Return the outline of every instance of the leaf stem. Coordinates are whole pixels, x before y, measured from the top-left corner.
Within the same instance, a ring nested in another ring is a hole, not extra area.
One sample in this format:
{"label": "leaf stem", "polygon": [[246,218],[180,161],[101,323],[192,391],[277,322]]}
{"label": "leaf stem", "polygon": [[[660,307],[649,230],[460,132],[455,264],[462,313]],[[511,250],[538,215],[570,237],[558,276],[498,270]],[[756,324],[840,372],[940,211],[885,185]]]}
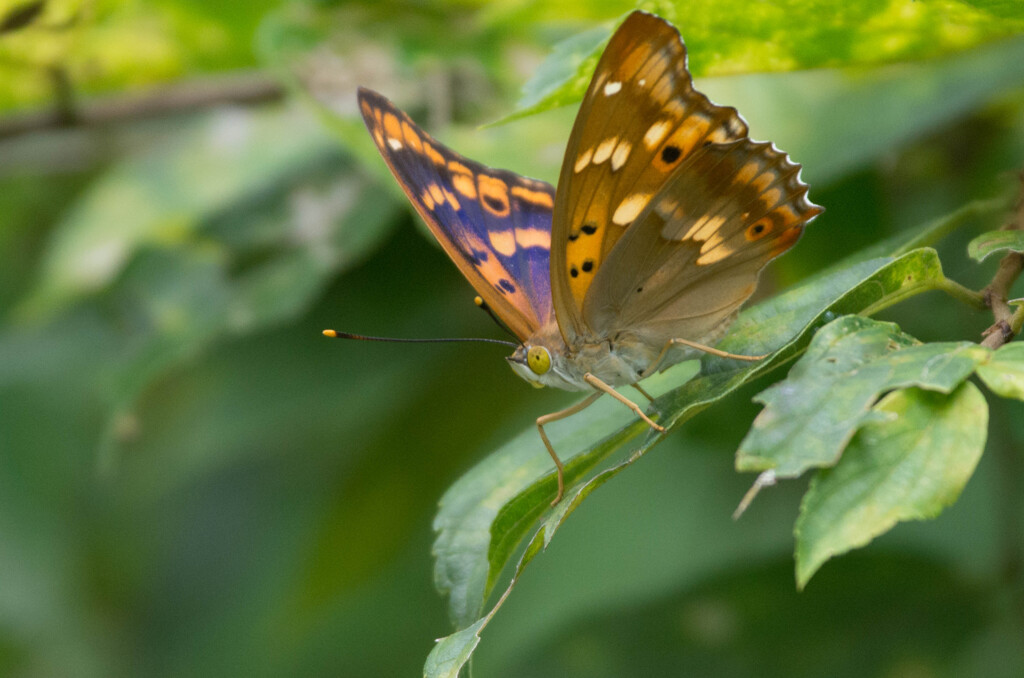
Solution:
{"label": "leaf stem", "polygon": [[984,310],[988,308],[982,293],[972,290],[953,280],[943,276],[936,286],[936,288],[946,293],[950,296],[968,305],[980,310]]}
{"label": "leaf stem", "polygon": [[921,293],[933,290],[939,290],[960,301],[979,310],[983,310],[989,307],[982,292],[976,292],[955,281],[943,276],[937,280],[929,282],[912,284],[902,288],[890,295],[873,303],[860,311],[859,315],[870,316]]}

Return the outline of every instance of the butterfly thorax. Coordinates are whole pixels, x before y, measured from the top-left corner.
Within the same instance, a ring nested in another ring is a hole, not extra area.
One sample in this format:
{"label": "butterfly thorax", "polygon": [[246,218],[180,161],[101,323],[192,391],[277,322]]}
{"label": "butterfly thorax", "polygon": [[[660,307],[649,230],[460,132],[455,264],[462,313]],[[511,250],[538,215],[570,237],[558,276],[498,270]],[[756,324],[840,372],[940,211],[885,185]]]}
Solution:
{"label": "butterfly thorax", "polygon": [[[629,330],[618,332],[613,337],[581,339],[577,345],[571,347],[566,344],[556,322],[552,322],[542,328],[516,349],[507,359],[517,374],[536,387],[549,386],[565,390],[588,391],[594,388],[584,380],[584,375],[590,373],[612,387],[634,384],[657,371],[664,370],[683,361],[700,356],[700,351],[680,345],[670,347],[666,351],[667,339]],[[712,345],[721,339],[738,314],[734,312],[702,337],[682,337],[698,343]],[[540,348],[546,350],[546,362],[540,370],[536,364],[531,365],[532,352]]]}
{"label": "butterfly thorax", "polygon": [[[508,359],[514,371],[525,380],[538,387],[548,386],[565,390],[586,391],[594,389],[583,378],[588,372],[613,387],[637,383],[658,357],[660,351],[653,349],[650,343],[624,333],[612,338],[585,340],[572,347],[567,346],[556,323],[549,323],[526,341]],[[535,351],[542,347],[547,353],[549,363],[539,374],[536,364],[531,365],[531,350]],[[677,362],[674,352],[667,359]]]}

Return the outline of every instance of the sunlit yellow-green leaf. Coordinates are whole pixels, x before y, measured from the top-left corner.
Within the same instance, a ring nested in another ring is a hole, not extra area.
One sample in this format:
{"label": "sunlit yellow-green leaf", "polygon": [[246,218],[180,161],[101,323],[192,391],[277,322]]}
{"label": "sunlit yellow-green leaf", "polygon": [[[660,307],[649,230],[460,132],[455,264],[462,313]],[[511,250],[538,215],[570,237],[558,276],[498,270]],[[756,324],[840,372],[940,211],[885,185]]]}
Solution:
{"label": "sunlit yellow-green leaf", "polygon": [[[1024,32],[1024,5],[1018,3],[896,0],[854,3],[832,0],[811,3],[794,0],[776,3],[753,3],[736,0],[698,0],[694,2],[659,2],[654,10],[676,25],[688,49],[692,73],[699,76],[875,65],[937,57]],[[556,48],[549,60],[560,62],[538,70],[534,80],[526,84],[519,108],[509,119],[553,108],[582,98],[601,47],[594,45],[597,32],[568,39]],[[566,71],[565,64],[579,64],[571,73]]]}

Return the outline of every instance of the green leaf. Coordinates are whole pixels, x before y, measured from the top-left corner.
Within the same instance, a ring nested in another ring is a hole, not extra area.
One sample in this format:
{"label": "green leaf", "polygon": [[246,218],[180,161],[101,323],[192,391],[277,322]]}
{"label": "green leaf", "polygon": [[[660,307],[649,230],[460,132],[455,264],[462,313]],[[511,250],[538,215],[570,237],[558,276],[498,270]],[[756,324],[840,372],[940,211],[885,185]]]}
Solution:
{"label": "green leaf", "polygon": [[987,403],[978,388],[967,381],[949,395],[913,389],[892,392],[873,409],[879,416],[865,426],[851,442],[842,459],[834,468],[822,471],[813,481],[802,503],[796,526],[796,574],[798,586],[802,588],[818,568],[831,557],[864,545],[902,521],[931,519],[955,501],[974,471],[985,445],[988,415]]}
{"label": "green leaf", "polygon": [[[926,130],[936,130],[1002,94],[1017,91],[1024,82],[1021,70],[1014,65],[1024,58],[1024,39],[1017,38],[931,61],[885,66],[865,71],[817,69],[787,73],[761,73],[699,80],[696,85],[715,102],[735,106],[750,123],[752,139],[769,138],[804,166],[802,177],[813,186],[841,178],[916,139]],[[828,128],[829,144],[807,130]]]}
{"label": "green leaf", "polygon": [[[656,12],[677,25],[688,48],[691,70],[696,77],[890,64],[939,57],[1024,32],[1024,10],[1019,6],[971,2],[927,3],[902,0],[895,3],[851,3],[835,0],[813,3],[762,3],[754,5],[740,1],[700,0],[685,2],[660,2]],[[602,32],[595,29],[560,43],[548,61],[562,59],[562,67],[549,62],[525,87],[519,109],[505,121],[581,100],[590,79],[599,51],[592,46]],[[828,14],[830,21],[822,22],[819,17]]]}
{"label": "green leaf", "polygon": [[469,659],[473,651],[480,642],[479,632],[490,618],[483,618],[470,626],[445,638],[439,639],[430,653],[424,667],[424,675],[439,678],[458,678],[461,669]]}
{"label": "green leaf", "polygon": [[985,364],[979,366],[977,371],[979,376],[988,388],[1001,397],[1024,400],[1024,343],[1015,342],[1005,345],[996,350],[991,359]]}
{"label": "green leaf", "polygon": [[523,87],[522,95],[516,105],[517,111],[491,124],[501,124],[548,110],[568,105],[579,100],[588,86],[606,42],[611,33],[608,27],[598,27],[575,35],[556,44],[549,55]]}
{"label": "green leaf", "polygon": [[765,405],[737,452],[736,468],[740,471],[774,470],[776,477],[793,478],[809,469],[834,465],[857,430],[873,419],[871,406],[882,393],[896,388],[915,387],[949,393],[973,373],[977,365],[988,358],[989,350],[969,342],[950,342],[921,344],[892,324],[855,316],[846,316],[826,325],[815,335],[806,353],[792,369],[787,378],[762,392],[754,399]]}
{"label": "green leaf", "polygon": [[[437,536],[433,549],[435,557],[435,583],[439,591],[449,595],[449,616],[460,629],[477,619],[504,566],[511,560],[517,546],[548,507],[556,486],[550,458],[545,452],[535,427],[530,427],[458,479],[442,497],[434,525]],[[573,417],[571,424],[559,422],[545,428],[552,444],[566,462],[566,483],[570,484],[601,460],[647,429],[644,424],[637,425],[629,411],[612,399],[603,399]],[[696,372],[697,363],[691,362],[671,370],[672,379],[687,378]],[[565,451],[581,449],[586,452],[573,458]],[[595,445],[592,441],[606,435],[606,439]],[[655,381],[669,378],[667,374],[655,377]]]}
{"label": "green leaf", "polygon": [[201,117],[196,123],[178,130],[165,144],[158,145],[112,168],[68,210],[66,218],[58,225],[44,260],[39,283],[18,311],[24,319],[43,319],[110,285],[125,269],[133,256],[143,248],[189,246],[208,220],[247,202],[256,201],[269,187],[324,160],[326,154],[339,155],[327,135],[298,111],[267,110],[260,112],[224,112]]}
{"label": "green leaf", "polygon": [[189,76],[256,66],[251,45],[256,26],[275,0],[259,0],[243,3],[207,3],[191,8],[181,2],[125,2],[121,0],[57,0],[35,1],[3,0],[0,9],[0,110],[49,107],[54,99],[53,77],[56,71],[68,77],[75,95],[114,92],[185,79]]}
{"label": "green leaf", "polygon": [[[839,315],[878,308],[937,285],[944,278],[935,251],[920,248],[895,259],[877,259],[852,265],[743,312],[732,330],[718,347],[731,352],[753,354],[775,351],[768,359],[752,365],[724,359],[706,358],[696,378],[686,363],[644,382],[655,393],[662,393],[649,410],[667,429],[677,426],[729,395],[744,384],[795,358],[804,350],[815,330]],[[460,629],[475,623],[498,578],[539,515],[543,515],[555,489],[554,471],[533,426],[477,465],[445,493],[435,524],[435,579],[440,590],[450,595],[449,614]],[[533,557],[549,544],[560,525],[588,494],[629,466],[661,439],[618,403],[606,398],[564,422],[552,426],[548,436],[566,464],[567,494],[529,540],[506,593]],[[448,637],[444,652],[453,652],[454,636]],[[686,380],[681,386],[662,392],[681,379]],[[486,615],[492,617],[500,605],[500,601]]]}
{"label": "green leaf", "polygon": [[968,246],[968,255],[980,262],[995,252],[1008,251],[1024,252],[1024,231],[1014,230],[1002,230],[982,234],[971,240]]}

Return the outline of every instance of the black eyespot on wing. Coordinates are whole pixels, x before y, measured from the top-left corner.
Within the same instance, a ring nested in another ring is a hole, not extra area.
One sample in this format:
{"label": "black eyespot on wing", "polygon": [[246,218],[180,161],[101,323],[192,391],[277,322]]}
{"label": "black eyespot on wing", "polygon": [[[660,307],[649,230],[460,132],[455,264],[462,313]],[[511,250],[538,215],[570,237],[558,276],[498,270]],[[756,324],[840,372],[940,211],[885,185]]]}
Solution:
{"label": "black eyespot on wing", "polygon": [[496,286],[501,290],[510,294],[515,292],[516,290],[515,286],[507,279],[503,278],[498,281],[498,283]]}
{"label": "black eyespot on wing", "polygon": [[579,276],[579,271],[575,265],[571,266],[571,267],[569,272],[571,277],[575,278]]}
{"label": "black eyespot on wing", "polygon": [[596,233],[598,229],[597,225],[591,223],[587,223],[589,224],[584,224],[581,228],[582,233],[588,235],[592,235]]}
{"label": "black eyespot on wing", "polygon": [[589,273],[593,270],[594,266],[594,261],[591,259],[586,259],[582,264],[581,268],[584,273]]}
{"label": "black eyespot on wing", "polygon": [[508,204],[490,195],[483,196],[483,200],[492,211],[500,213],[505,212],[508,208]]}
{"label": "black eyespot on wing", "polygon": [[662,161],[666,164],[671,164],[677,161],[681,155],[681,149],[675,146],[669,145],[662,148],[661,157]]}

